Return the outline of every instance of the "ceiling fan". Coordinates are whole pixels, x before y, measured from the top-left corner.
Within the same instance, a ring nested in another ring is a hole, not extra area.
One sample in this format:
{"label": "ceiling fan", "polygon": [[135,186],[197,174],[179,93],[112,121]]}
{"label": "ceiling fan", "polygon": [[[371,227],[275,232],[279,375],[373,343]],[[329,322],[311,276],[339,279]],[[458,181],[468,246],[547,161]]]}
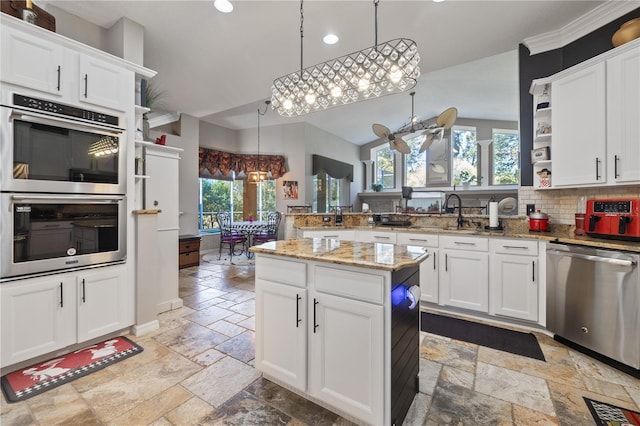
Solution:
{"label": "ceiling fan", "polygon": [[410,120],[410,128],[407,124],[401,127],[396,133],[392,133],[386,126],[379,124],[373,124],[372,127],[375,134],[380,138],[389,139],[390,147],[404,154],[408,154],[411,150],[406,141],[419,135],[426,133],[426,137],[419,150],[420,154],[430,147],[433,142],[436,134],[439,134],[439,141],[441,141],[444,135],[444,131],[451,128],[457,118],[457,109],[453,107],[447,109],[438,116],[435,123],[428,125],[423,122],[417,122],[414,112],[414,100],[415,92],[411,92],[412,102],[412,112]]}

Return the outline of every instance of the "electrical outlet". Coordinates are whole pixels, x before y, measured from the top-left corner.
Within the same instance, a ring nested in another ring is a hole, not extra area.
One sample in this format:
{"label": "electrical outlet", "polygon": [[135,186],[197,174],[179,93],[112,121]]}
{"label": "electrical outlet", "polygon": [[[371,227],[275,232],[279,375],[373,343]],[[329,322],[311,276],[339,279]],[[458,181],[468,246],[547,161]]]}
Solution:
{"label": "electrical outlet", "polygon": [[531,212],[532,213],[535,212],[535,204],[527,204],[526,207],[526,215],[529,216]]}
{"label": "electrical outlet", "polygon": [[331,216],[323,216],[322,219],[323,223],[327,223],[331,222]]}

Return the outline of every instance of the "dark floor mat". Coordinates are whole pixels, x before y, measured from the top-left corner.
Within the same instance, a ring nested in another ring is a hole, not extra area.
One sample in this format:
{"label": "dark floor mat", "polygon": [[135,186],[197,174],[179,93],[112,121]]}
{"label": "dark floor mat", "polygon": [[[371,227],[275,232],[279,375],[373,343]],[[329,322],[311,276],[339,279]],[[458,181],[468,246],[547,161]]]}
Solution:
{"label": "dark floor mat", "polygon": [[421,327],[422,331],[476,344],[494,349],[545,361],[544,355],[535,336],[531,333],[524,333],[460,319],[423,312],[421,314]]}

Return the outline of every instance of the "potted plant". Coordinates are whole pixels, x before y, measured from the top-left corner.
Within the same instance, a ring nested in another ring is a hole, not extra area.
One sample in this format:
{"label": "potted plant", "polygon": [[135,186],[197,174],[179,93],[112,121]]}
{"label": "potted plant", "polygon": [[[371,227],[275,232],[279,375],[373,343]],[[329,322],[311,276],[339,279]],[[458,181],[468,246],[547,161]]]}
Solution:
{"label": "potted plant", "polygon": [[380,183],[375,183],[371,185],[373,186],[372,187],[373,191],[378,192],[379,192],[383,189],[383,185]]}

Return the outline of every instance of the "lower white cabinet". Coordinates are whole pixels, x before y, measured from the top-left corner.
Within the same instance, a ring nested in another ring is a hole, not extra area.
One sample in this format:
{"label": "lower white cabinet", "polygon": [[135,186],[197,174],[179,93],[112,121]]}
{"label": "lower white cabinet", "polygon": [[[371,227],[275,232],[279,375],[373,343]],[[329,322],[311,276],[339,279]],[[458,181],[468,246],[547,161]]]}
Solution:
{"label": "lower white cabinet", "polygon": [[352,229],[342,229],[330,228],[326,230],[313,230],[303,231],[304,238],[319,238],[339,240],[356,241],[356,231]]}
{"label": "lower white cabinet", "polygon": [[488,312],[489,286],[488,238],[448,236],[440,236],[440,265],[441,271],[440,275],[441,305],[452,306],[482,312]]}
{"label": "lower white cabinet", "polygon": [[133,323],[134,315],[132,286],[127,282],[124,266],[119,265],[100,269],[93,271],[83,271],[4,283],[0,285],[1,333],[0,365],[4,367],[63,348],[72,344],[89,340],[128,327]]}
{"label": "lower white cabinet", "polygon": [[540,279],[537,242],[520,240],[497,240],[491,240],[491,265],[490,274],[492,278],[492,283],[490,288],[491,296],[491,314],[532,321],[538,321],[539,288],[538,284]]}
{"label": "lower white cabinet", "polygon": [[307,380],[307,329],[309,325],[306,313],[306,307],[308,302],[306,289],[256,278],[256,337],[260,341],[256,341],[256,365],[260,370],[277,378],[301,391],[306,390]]}
{"label": "lower white cabinet", "polygon": [[415,246],[426,247],[429,254],[429,258],[420,264],[420,279],[421,301],[433,303],[439,303],[439,252],[438,248],[439,244],[439,236],[435,234],[398,233],[397,238],[397,244],[413,245]]}
{"label": "lower white cabinet", "polygon": [[309,393],[313,396],[372,424],[377,424],[383,415],[384,399],[384,314],[382,306],[313,291],[313,296],[310,301],[312,312],[312,322],[309,326],[310,339],[309,378],[310,382]]}
{"label": "lower white cabinet", "polygon": [[388,231],[366,230],[357,230],[355,237],[355,241],[363,242],[368,243],[375,243],[396,244],[396,233]]}

